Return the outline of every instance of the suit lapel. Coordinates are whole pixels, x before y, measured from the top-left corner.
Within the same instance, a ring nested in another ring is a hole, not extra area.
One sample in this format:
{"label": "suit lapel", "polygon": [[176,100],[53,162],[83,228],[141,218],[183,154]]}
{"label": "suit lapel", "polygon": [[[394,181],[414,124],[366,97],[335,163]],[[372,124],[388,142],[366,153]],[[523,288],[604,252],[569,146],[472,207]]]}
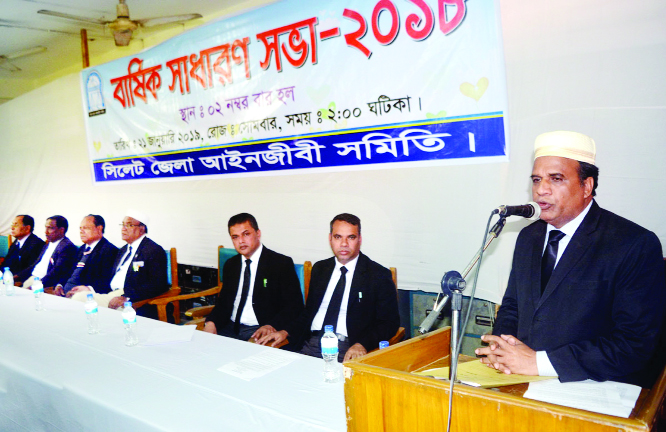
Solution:
{"label": "suit lapel", "polygon": [[349,319],[349,311],[353,308],[355,298],[358,302],[360,291],[361,293],[362,288],[368,286],[367,279],[367,257],[360,253],[358,259],[351,284],[347,306],[347,319]]}
{"label": "suit lapel", "polygon": [[114,263],[114,270],[113,268],[114,274],[115,274],[121,262],[126,253],[128,248],[128,244],[126,244],[122,247],[121,247],[116,257],[116,259]]}
{"label": "suit lapel", "polygon": [[264,286],[264,280],[266,277],[268,264],[267,254],[267,250],[265,246],[264,246],[258,262],[257,269],[255,277],[255,281],[253,289],[253,302],[257,303],[255,302],[255,296],[261,296],[261,293]]}
{"label": "suit lapel", "polygon": [[592,234],[596,231],[600,213],[600,207],[593,201],[593,205],[583,221],[571,239],[567,247],[556,266],[547,285],[539,303],[540,306],[556,289],[559,285],[572,270],[580,260],[592,243],[591,238]]}
{"label": "suit lapel", "polygon": [[[336,264],[335,258],[331,258],[322,264],[322,277],[318,279],[316,289],[311,289],[308,298],[308,305],[312,297],[313,307],[311,310],[313,311],[312,318],[317,314],[324,296]],[[314,282],[314,279],[310,280]]]}
{"label": "suit lapel", "polygon": [[547,223],[539,221],[538,229],[535,231],[533,240],[529,243],[533,246],[530,254],[531,258],[529,287],[532,287],[530,292],[534,309],[536,309],[541,299],[541,265],[543,250],[547,228]]}

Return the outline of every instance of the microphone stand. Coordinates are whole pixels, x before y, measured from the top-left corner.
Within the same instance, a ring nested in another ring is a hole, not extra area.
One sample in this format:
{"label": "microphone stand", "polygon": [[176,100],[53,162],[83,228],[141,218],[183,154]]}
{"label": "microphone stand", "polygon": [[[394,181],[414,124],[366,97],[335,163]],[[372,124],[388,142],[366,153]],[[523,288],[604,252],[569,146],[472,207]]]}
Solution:
{"label": "microphone stand", "polygon": [[[418,330],[420,334],[425,334],[429,331],[446,304],[453,294],[453,290],[449,287],[445,288],[445,280],[447,275],[445,274],[442,280],[441,285],[442,292],[445,296],[440,300],[435,302],[431,312],[420,325]],[[464,280],[479,260],[481,253],[489,247],[493,240],[497,238],[501,232],[506,222],[506,216],[500,216],[500,218],[494,226],[490,229],[487,241],[483,247],[479,249],[479,250],[474,257],[463,271],[461,278]],[[464,285],[461,289],[464,290]]]}

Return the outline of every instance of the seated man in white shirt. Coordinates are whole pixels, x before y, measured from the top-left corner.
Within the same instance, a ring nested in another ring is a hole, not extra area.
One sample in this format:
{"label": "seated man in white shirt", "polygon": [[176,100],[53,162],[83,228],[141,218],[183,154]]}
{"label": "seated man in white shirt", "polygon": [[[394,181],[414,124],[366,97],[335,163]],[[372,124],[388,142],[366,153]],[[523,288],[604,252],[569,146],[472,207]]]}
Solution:
{"label": "seated man in white shirt", "polygon": [[68,228],[68,224],[67,219],[59,215],[50,217],[46,220],[45,229],[45,236],[47,240],[37,261],[19,273],[15,277],[15,281],[24,283],[21,285],[26,288],[32,287],[35,277],[39,277],[44,287],[53,287],[60,283],[64,283],[71,273],[75,263],[77,252],[77,248],[65,235]]}
{"label": "seated man in white shirt", "polygon": [[[115,272],[110,284],[112,291],[106,294],[99,294],[95,293],[94,297],[99,305],[115,309],[122,307],[125,301],[129,300],[135,302],[157,296],[168,290],[166,253],[163,248],[146,236],[147,230],[148,217],[137,211],[128,211],[121,225],[121,237],[127,243],[119,251],[113,267]],[[81,289],[71,299],[85,302],[88,291]],[[136,311],[140,315],[153,317],[151,308],[143,307]]]}

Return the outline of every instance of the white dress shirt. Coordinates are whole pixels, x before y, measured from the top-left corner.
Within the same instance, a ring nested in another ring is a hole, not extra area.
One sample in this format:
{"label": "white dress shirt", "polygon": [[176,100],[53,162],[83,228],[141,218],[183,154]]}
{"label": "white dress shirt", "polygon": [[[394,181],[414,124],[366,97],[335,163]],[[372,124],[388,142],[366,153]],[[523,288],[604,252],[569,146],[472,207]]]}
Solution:
{"label": "white dress shirt", "polygon": [[45,276],[48,270],[49,263],[54,252],[57,246],[62,240],[62,238],[52,243],[49,243],[47,249],[42,257],[40,261],[34,268],[32,274],[33,277],[39,277],[41,280]]}
{"label": "white dress shirt", "polygon": [[[252,303],[253,293],[258,265],[263,249],[263,245],[261,244],[249,259],[251,260],[250,269],[250,283],[246,301],[240,319],[241,324],[250,326],[259,325],[256,315],[253,309]],[[242,263],[239,283],[232,313],[231,320],[235,321],[236,316],[241,299],[244,276],[246,265],[246,258],[241,255],[241,261]]]}
{"label": "white dress shirt", "polygon": [[131,255],[125,262],[125,258],[128,254],[129,248],[123,256],[119,263],[124,263],[119,265],[111,281],[110,286],[113,291],[120,289],[124,289],[125,281],[129,267],[130,267],[138,249],[141,243],[146,236],[145,234],[139,238],[129,245],[132,248]]}
{"label": "white dress shirt", "polygon": [[[350,289],[358,259],[358,256],[343,266],[348,270],[345,276],[345,287],[336,326],[336,334],[348,335],[346,324],[347,308],[349,301]],[[343,265],[336,258],[336,263],[321,304],[318,311],[313,320],[311,327],[313,331],[321,330],[333,293],[341,275],[340,269]]]}

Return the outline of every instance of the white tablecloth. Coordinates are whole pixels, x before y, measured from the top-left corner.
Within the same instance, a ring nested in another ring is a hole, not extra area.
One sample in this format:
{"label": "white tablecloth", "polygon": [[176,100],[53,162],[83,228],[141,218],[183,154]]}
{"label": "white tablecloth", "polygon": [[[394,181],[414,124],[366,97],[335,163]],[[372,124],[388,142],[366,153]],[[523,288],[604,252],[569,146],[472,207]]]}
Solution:
{"label": "white tablecloth", "polygon": [[[48,295],[44,296],[46,311],[36,312],[31,291],[17,288],[14,297],[0,297],[0,431],[129,431],[346,431],[343,385],[323,383],[323,360],[305,356],[276,371],[250,381],[245,381],[216,370],[221,366],[272,349],[197,331],[190,342],[167,345],[126,347],[120,312],[100,307],[100,334],[88,335],[83,303]],[[144,342],[153,329],[170,324],[138,317],[138,338]]]}

